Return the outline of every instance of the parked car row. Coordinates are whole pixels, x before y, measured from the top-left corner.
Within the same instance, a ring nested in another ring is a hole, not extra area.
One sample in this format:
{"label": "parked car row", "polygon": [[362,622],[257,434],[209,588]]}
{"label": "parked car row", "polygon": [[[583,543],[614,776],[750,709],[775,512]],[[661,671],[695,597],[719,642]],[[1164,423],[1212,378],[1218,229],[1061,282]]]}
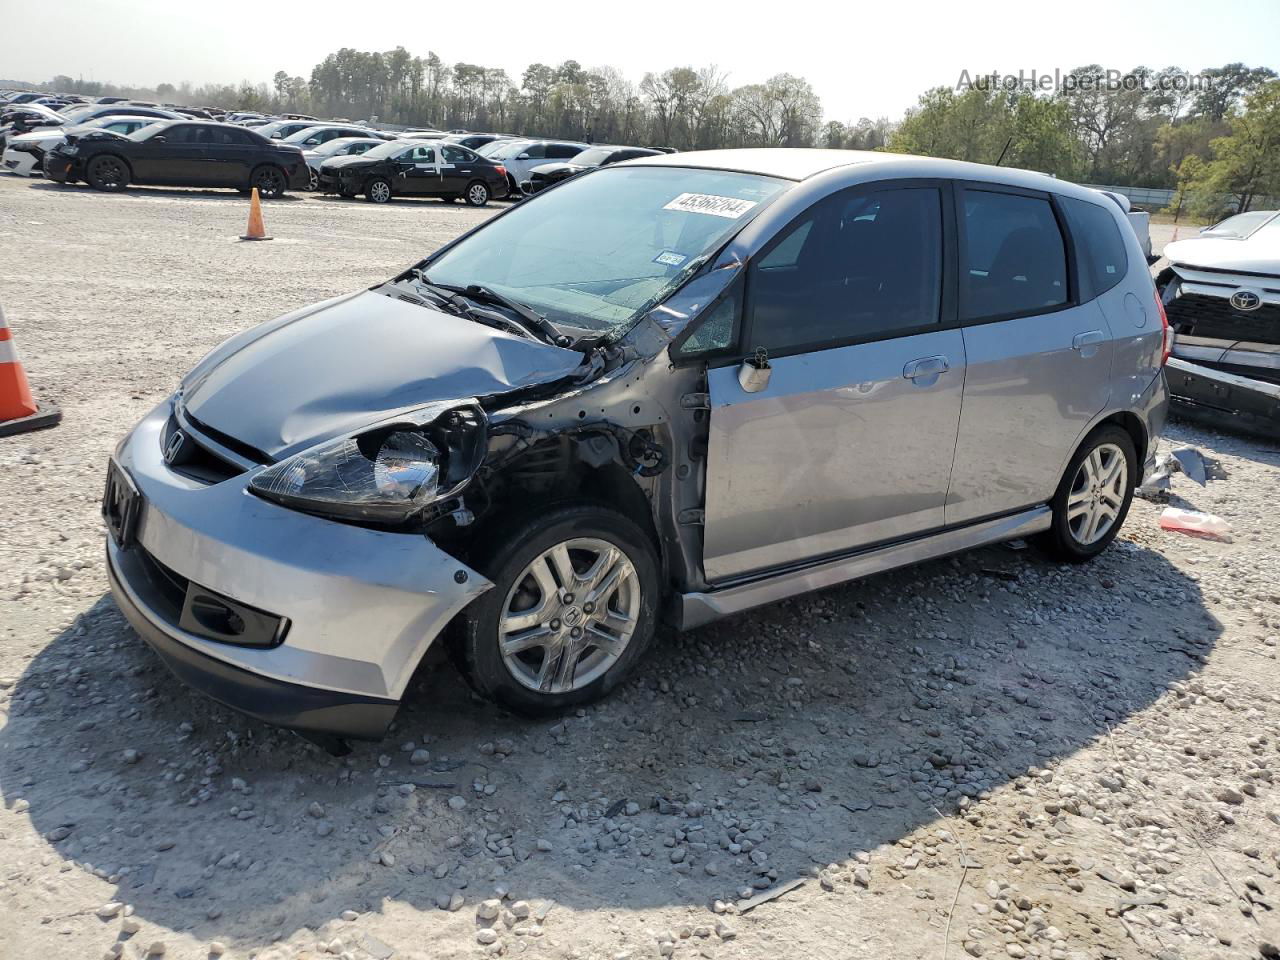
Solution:
{"label": "parked car row", "polygon": [[19,94],[7,108],[0,102],[0,146],[6,171],[29,176],[42,174],[60,182],[83,181],[100,190],[121,190],[130,184],[257,189],[264,198],[275,198],[290,189],[322,190],[383,204],[399,196],[424,196],[484,205],[494,198],[525,197],[591,168],[666,151],[635,147],[594,146],[578,141],[523,138],[508,133],[417,129],[390,131],[347,120],[321,121],[301,113],[275,117],[251,112],[226,113],[221,122],[197,120],[176,110],[141,101],[105,98],[103,102],[63,104],[57,108],[38,101],[45,98]]}

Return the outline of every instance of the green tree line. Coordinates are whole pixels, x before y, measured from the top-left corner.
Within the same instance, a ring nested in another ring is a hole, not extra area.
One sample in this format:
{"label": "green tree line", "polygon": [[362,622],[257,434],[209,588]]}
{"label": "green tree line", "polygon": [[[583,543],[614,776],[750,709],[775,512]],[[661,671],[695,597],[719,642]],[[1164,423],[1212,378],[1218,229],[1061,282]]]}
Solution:
{"label": "green tree line", "polygon": [[1137,66],[1113,84],[1090,82],[1105,74],[1097,64],[1078,68],[1067,74],[1056,92],[973,82],[967,89],[935,88],[925,92],[888,135],[888,150],[1035,169],[1072,181],[1178,189],[1184,206],[1205,217],[1249,207],[1260,197],[1280,195],[1280,83],[1271,69],[1234,63],[1204,71],[1188,83],[1188,73],[1172,67],[1157,71]]}

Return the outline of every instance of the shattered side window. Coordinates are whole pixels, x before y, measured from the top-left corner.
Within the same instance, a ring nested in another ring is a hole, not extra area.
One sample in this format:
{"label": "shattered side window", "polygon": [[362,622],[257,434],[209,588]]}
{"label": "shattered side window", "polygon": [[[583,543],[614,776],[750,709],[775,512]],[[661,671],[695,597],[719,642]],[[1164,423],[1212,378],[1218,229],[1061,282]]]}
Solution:
{"label": "shattered side window", "polygon": [[727,349],[734,344],[738,311],[738,299],[736,290],[724,297],[702,320],[697,328],[679,348],[678,352],[681,357],[688,357]]}

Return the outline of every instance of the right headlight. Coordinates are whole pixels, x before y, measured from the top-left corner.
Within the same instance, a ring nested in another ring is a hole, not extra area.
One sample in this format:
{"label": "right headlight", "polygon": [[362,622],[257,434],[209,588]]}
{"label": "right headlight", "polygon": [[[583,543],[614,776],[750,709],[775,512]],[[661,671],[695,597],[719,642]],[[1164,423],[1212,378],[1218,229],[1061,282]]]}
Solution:
{"label": "right headlight", "polygon": [[404,524],[435,502],[455,496],[469,482],[485,453],[485,416],[477,405],[454,408],[425,423],[400,423],[324,443],[264,469],[251,480],[248,488],[258,496],[304,511],[340,519],[388,525]]}

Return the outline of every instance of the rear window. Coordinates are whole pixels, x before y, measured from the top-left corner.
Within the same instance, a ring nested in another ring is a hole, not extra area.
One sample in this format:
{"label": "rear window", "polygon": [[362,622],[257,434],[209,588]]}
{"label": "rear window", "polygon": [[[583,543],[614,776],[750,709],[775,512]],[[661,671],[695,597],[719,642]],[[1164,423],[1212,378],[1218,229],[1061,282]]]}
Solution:
{"label": "rear window", "polygon": [[961,274],[964,319],[971,320],[1036,314],[1066,304],[1068,295],[1065,244],[1053,210],[1047,199],[981,190],[964,191],[964,242]]}
{"label": "rear window", "polygon": [[1111,289],[1124,278],[1127,268],[1127,257],[1124,239],[1111,212],[1103,206],[1074,198],[1058,197],[1065,213],[1080,265],[1081,300],[1092,299]]}

